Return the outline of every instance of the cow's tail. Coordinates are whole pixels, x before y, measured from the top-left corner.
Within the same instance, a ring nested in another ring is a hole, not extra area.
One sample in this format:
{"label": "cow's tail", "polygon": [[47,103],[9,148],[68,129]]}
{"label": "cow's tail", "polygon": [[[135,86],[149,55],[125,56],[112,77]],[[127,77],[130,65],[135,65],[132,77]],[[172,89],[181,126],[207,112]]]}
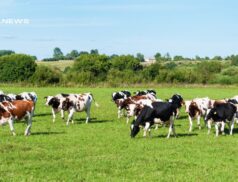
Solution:
{"label": "cow's tail", "polygon": [[95,100],[91,92],[90,95],[95,104],[96,107],[99,107],[99,105]]}

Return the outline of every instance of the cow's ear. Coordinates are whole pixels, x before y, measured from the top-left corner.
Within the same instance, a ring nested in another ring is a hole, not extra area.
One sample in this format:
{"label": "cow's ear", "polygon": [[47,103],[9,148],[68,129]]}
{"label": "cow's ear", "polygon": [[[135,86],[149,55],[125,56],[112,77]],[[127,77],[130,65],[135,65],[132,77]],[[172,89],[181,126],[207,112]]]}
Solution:
{"label": "cow's ear", "polygon": [[47,99],[48,97],[49,96],[45,96],[44,99]]}

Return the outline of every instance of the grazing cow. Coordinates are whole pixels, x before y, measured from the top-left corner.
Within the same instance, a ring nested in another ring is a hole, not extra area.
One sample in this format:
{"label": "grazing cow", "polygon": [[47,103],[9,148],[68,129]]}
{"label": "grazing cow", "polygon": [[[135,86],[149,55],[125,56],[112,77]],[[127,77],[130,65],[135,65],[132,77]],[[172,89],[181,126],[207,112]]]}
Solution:
{"label": "grazing cow", "polygon": [[56,117],[56,113],[61,112],[61,118],[64,119],[64,110],[62,109],[62,105],[63,99],[69,97],[71,95],[76,95],[74,94],[68,94],[60,93],[62,94],[58,94],[54,96],[49,96],[43,97],[47,100],[46,101],[45,105],[47,106],[51,106],[52,108],[53,123],[54,122],[55,122]]}
{"label": "grazing cow", "polygon": [[120,106],[124,100],[131,96],[131,93],[129,91],[125,90],[122,91],[117,92],[113,92],[112,95],[112,99],[115,103],[118,109],[118,118],[119,118],[121,117],[123,113],[122,112],[123,108],[120,107]]}
{"label": "grazing cow", "polygon": [[169,138],[172,131],[173,131],[174,136],[176,136],[174,125],[174,120],[176,115],[177,109],[181,107],[183,102],[183,98],[179,95],[176,96],[171,98],[172,99],[168,102],[154,102],[152,103],[152,107],[146,106],[142,109],[136,120],[133,121],[131,127],[131,136],[132,138],[136,136],[140,129],[140,126],[144,127],[144,136],[146,136],[147,131],[150,131],[150,126],[151,126],[156,123],[163,124],[167,124],[165,123],[169,122],[169,132],[167,136],[167,138]]}
{"label": "grazing cow", "polygon": [[146,94],[147,98],[148,96],[150,100],[156,100],[156,91],[154,90],[146,90],[142,91],[138,91],[133,93],[137,96],[145,96]]}
{"label": "grazing cow", "polygon": [[10,127],[10,129],[13,135],[15,136],[16,134],[13,126],[14,120],[18,120],[25,119],[27,122],[27,127],[25,131],[25,136],[30,135],[30,131],[32,124],[32,120],[34,109],[34,105],[33,101],[16,100],[11,102],[5,101],[1,103],[0,104],[0,125],[8,123]]}
{"label": "grazing cow", "polygon": [[9,97],[10,97],[11,100],[16,100],[16,94],[11,93],[6,95]]}
{"label": "grazing cow", "polygon": [[120,108],[125,109],[127,112],[127,123],[129,122],[129,118],[133,116],[135,116],[136,117],[144,106],[146,105],[152,107],[152,105],[151,105],[153,101],[149,99],[150,98],[146,95],[142,96],[133,96],[126,99],[125,99],[118,104],[120,104]]}
{"label": "grazing cow", "polygon": [[15,98],[17,99],[15,100],[32,100],[34,103],[35,105],[37,101],[37,94],[34,92],[23,92],[19,94],[17,94]]}
{"label": "grazing cow", "polygon": [[190,132],[192,131],[193,119],[197,118],[197,124],[200,130],[201,128],[200,121],[201,117],[205,117],[208,109],[210,108],[211,102],[209,98],[207,97],[203,98],[196,98],[191,101],[185,101],[185,112],[188,113],[189,123],[190,124],[189,131]]}
{"label": "grazing cow", "polygon": [[0,102],[7,101],[11,102],[12,100],[10,97],[4,94],[0,94]]}
{"label": "grazing cow", "polygon": [[[92,94],[90,93],[85,93],[83,94],[75,94],[74,96],[70,96],[63,99],[62,104],[62,108],[64,111],[68,111],[69,113],[66,125],[69,125],[69,121],[73,121],[71,122],[74,123],[73,120],[73,114],[76,112],[80,112],[84,111],[87,113],[86,122],[87,124],[90,119],[90,114],[91,104],[94,99],[94,101],[97,108],[98,106],[98,105],[95,101]],[[60,105],[59,107],[61,107]]]}
{"label": "grazing cow", "polygon": [[208,126],[208,135],[210,132],[211,126],[211,122],[214,121],[215,123],[216,132],[216,136],[218,136],[219,132],[219,127],[221,124],[221,131],[223,135],[224,133],[225,123],[227,123],[228,122],[230,126],[230,134],[231,136],[233,131],[234,125],[234,119],[237,111],[237,107],[233,104],[229,103],[221,103],[216,105],[209,111],[209,112],[206,117],[205,120],[207,122]]}
{"label": "grazing cow", "polygon": [[133,93],[137,95],[135,96],[140,96],[144,95],[151,94],[155,96],[156,96],[156,91],[151,89],[147,90],[141,91],[140,90]]}

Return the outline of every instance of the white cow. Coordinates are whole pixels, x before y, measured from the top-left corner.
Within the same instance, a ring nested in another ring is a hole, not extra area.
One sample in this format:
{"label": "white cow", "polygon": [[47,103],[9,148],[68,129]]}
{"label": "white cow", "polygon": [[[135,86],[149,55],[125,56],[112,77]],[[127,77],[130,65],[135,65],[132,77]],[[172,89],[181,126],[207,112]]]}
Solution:
{"label": "white cow", "polygon": [[64,111],[68,111],[69,113],[68,118],[66,124],[67,125],[69,125],[69,123],[71,120],[73,124],[74,123],[73,118],[74,113],[76,112],[80,112],[85,111],[87,115],[86,120],[86,122],[87,124],[90,119],[90,116],[91,104],[94,99],[94,101],[97,108],[98,106],[98,105],[95,101],[92,94],[90,93],[86,93],[82,94],[77,94],[71,95],[63,99],[60,106]]}

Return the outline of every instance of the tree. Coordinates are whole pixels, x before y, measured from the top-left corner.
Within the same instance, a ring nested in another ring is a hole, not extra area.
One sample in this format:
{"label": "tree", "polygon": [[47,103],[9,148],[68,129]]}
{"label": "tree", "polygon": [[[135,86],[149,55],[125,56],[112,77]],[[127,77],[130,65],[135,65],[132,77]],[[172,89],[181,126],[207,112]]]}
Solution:
{"label": "tree", "polygon": [[162,58],[160,53],[158,52],[157,52],[154,57],[155,57],[156,61],[161,61],[161,57]]}
{"label": "tree", "polygon": [[10,82],[25,81],[29,79],[34,73],[36,69],[37,66],[35,62],[32,57],[32,56],[21,54],[10,54],[12,55],[2,56],[0,58],[0,81],[5,82]]}
{"label": "tree", "polygon": [[143,54],[139,53],[138,54],[137,52],[136,57],[140,62],[144,62],[145,61],[144,56]]}
{"label": "tree", "polygon": [[220,56],[215,56],[211,59],[214,60],[219,60],[220,61],[224,59]]}
{"label": "tree", "polygon": [[238,66],[238,55],[234,55],[232,56],[231,57],[231,65]]}
{"label": "tree", "polygon": [[10,50],[0,50],[0,56],[8,55],[16,53],[14,51]]}
{"label": "tree", "polygon": [[164,61],[171,61],[171,57],[169,53],[166,53],[164,57]]}
{"label": "tree", "polygon": [[79,52],[77,50],[73,50],[65,56],[67,60],[68,59],[72,60],[78,57],[79,56]]}
{"label": "tree", "polygon": [[56,47],[56,49],[55,47],[53,53],[54,51],[53,56],[53,58],[58,59],[56,60],[64,59],[64,57],[63,53],[60,48]]}
{"label": "tree", "polygon": [[97,49],[92,49],[90,52],[90,54],[94,54],[98,55],[99,53]]}
{"label": "tree", "polygon": [[174,56],[173,60],[176,61],[180,61],[185,59],[181,56],[177,55],[175,56]]}

